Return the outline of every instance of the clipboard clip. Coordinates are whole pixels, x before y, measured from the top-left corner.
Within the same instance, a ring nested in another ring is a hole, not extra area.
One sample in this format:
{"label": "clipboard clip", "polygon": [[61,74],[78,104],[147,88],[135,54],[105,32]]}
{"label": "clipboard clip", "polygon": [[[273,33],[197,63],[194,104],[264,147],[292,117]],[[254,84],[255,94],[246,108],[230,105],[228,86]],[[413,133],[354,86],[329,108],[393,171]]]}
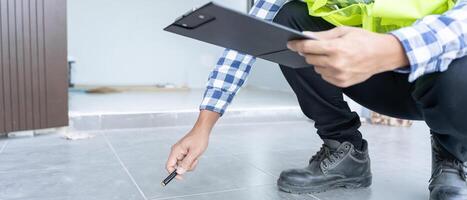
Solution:
{"label": "clipboard clip", "polygon": [[197,8],[193,8],[193,9],[186,13],[180,17],[175,21],[174,25],[187,29],[195,29],[203,25],[215,20],[216,18],[212,16],[200,13],[195,12],[199,9]]}

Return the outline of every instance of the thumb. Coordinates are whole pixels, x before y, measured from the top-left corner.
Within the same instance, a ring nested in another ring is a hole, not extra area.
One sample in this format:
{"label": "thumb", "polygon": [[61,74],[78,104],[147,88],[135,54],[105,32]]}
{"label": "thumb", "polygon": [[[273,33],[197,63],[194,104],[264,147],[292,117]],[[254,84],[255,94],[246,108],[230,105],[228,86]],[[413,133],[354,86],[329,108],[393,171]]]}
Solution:
{"label": "thumb", "polygon": [[316,38],[320,40],[328,40],[335,39],[341,37],[346,34],[351,30],[353,30],[349,27],[345,27],[343,26],[341,27],[337,27],[330,30],[318,32],[304,32],[304,34],[309,35]]}
{"label": "thumb", "polygon": [[187,156],[183,159],[181,163],[177,168],[177,173],[181,175],[185,173],[190,169],[192,165],[195,161],[197,159],[197,155],[191,152],[191,153],[189,152]]}

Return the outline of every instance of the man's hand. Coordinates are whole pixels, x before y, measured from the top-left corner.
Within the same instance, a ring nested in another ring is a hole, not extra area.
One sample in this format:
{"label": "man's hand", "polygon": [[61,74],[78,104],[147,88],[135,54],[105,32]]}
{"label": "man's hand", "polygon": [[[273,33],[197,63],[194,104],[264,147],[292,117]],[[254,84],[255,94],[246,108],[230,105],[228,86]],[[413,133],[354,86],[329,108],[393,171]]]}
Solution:
{"label": "man's hand", "polygon": [[359,28],[347,27],[338,27],[331,30],[322,32],[304,32],[308,34],[320,40],[296,40],[288,43],[288,47],[306,58],[306,62],[314,66],[316,72],[320,74],[323,79],[339,87],[345,88],[365,81],[373,75],[387,71],[391,71],[401,67],[407,66],[409,62],[404,50],[398,39],[390,34],[383,34],[373,33]]}
{"label": "man's hand", "polygon": [[208,111],[201,111],[199,118],[192,130],[181,139],[177,143],[172,146],[170,154],[166,164],[166,168],[169,174],[176,170],[179,175],[176,178],[180,180],[183,174],[188,171],[192,171],[197,167],[198,161],[200,157],[208,147],[209,136],[212,129],[214,125],[220,116],[219,114],[214,112]]}
{"label": "man's hand", "polygon": [[199,157],[202,155],[207,148],[209,139],[209,133],[204,132],[197,130],[192,130],[184,137],[171,147],[171,151],[166,166],[168,172],[170,173],[176,170],[179,175],[177,178],[182,179],[181,175],[188,171],[191,171],[195,169],[197,165]]}

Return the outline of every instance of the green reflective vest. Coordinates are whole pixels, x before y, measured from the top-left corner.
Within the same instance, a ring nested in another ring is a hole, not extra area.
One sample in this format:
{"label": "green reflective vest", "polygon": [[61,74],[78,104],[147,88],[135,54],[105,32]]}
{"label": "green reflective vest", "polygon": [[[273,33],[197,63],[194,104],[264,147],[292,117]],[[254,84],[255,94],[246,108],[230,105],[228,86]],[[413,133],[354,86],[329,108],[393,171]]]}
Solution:
{"label": "green reflective vest", "polygon": [[[372,3],[367,4],[363,3],[357,3],[343,7],[331,6],[332,5],[331,1],[325,0],[304,0],[308,5],[310,15],[320,17],[337,26],[350,26],[361,27],[364,29],[374,32],[384,33],[404,27],[412,25],[416,20],[432,14],[441,14],[454,7],[455,1],[457,0],[376,0]],[[341,2],[347,0],[337,0]]]}

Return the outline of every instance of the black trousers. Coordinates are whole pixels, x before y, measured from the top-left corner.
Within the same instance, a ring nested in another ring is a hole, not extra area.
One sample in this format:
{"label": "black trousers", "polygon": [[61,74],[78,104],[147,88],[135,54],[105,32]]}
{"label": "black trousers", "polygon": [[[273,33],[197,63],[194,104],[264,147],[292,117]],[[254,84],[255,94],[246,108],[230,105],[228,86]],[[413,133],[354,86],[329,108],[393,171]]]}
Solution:
{"label": "black trousers", "polygon": [[[432,130],[433,138],[438,141],[452,154],[463,162],[467,162],[467,56],[454,61],[446,72],[425,75],[413,83],[408,82],[408,75],[394,72],[387,72],[376,75],[365,82],[348,88],[340,88],[330,84],[322,79],[320,75],[316,73],[312,67],[308,68],[294,69],[281,65],[281,70],[297,97],[302,110],[306,116],[315,121],[315,125],[321,138],[326,139],[349,140],[361,139],[361,135],[358,130],[361,124],[358,115],[350,110],[348,105],[343,99],[344,93],[358,103],[376,112],[398,118],[414,120],[424,120]],[[309,16],[306,4],[299,1],[291,1],[284,6],[275,17],[274,22],[302,31],[321,31],[333,28],[331,24],[320,18]]]}

